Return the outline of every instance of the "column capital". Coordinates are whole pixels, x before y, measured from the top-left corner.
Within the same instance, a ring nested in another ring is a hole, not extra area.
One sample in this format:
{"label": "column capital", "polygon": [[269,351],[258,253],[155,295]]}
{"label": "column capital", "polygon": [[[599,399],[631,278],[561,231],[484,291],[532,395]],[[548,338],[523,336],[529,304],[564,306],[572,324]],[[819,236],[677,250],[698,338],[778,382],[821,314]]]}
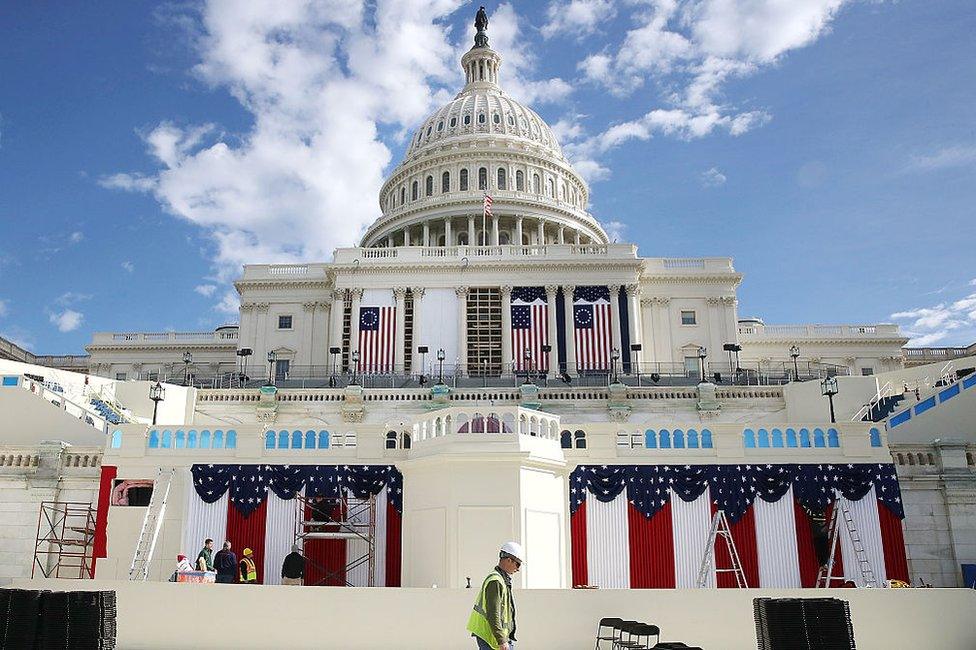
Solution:
{"label": "column capital", "polygon": [[653,297],[643,297],[640,301],[642,307],[653,306],[658,301]]}
{"label": "column capital", "polygon": [[509,285],[504,285],[500,287],[501,294],[504,296],[510,296],[513,290],[513,286]]}
{"label": "column capital", "polygon": [[455,288],[456,295],[460,298],[461,297],[466,297],[469,292],[469,288],[465,286],[461,286]]}
{"label": "column capital", "polygon": [[330,309],[333,303],[332,297],[327,297],[326,299],[319,301],[315,303],[318,309]]}
{"label": "column capital", "polygon": [[625,288],[626,294],[627,292],[628,297],[632,297],[639,296],[641,292],[640,284],[628,284]]}
{"label": "column capital", "polygon": [[565,295],[572,299],[574,298],[574,296],[576,285],[563,285],[562,287]]}
{"label": "column capital", "polygon": [[247,302],[245,303],[241,303],[239,308],[241,312],[246,313],[252,311],[255,307],[255,303]]}
{"label": "column capital", "polygon": [[353,288],[349,289],[351,296],[354,300],[357,299],[361,299],[365,291],[361,288]]}
{"label": "column capital", "polygon": [[313,301],[303,303],[303,310],[308,313],[314,312],[317,306],[317,303]]}
{"label": "column capital", "polygon": [[413,298],[415,299],[422,298],[425,293],[425,287],[412,287],[410,290]]}
{"label": "column capital", "polygon": [[345,290],[341,289],[335,289],[332,293],[332,298],[333,302],[337,302],[340,303],[344,302],[345,298]]}
{"label": "column capital", "polygon": [[722,303],[728,305],[737,305],[737,298],[733,295],[728,296],[723,296],[721,299]]}
{"label": "column capital", "polygon": [[662,306],[667,306],[670,302],[670,297],[655,296],[651,298],[653,303]]}
{"label": "column capital", "polygon": [[256,310],[260,312],[265,312],[269,311],[270,305],[269,303],[254,303],[253,305]]}
{"label": "column capital", "polygon": [[710,296],[706,298],[706,303],[710,305],[718,305],[723,303],[724,299],[722,297]]}
{"label": "column capital", "polygon": [[555,297],[559,288],[559,285],[545,285],[545,291],[548,297]]}
{"label": "column capital", "polygon": [[618,295],[622,285],[618,284],[610,284],[608,287],[612,298],[613,297]]}
{"label": "column capital", "polygon": [[400,286],[401,287],[395,287],[392,289],[394,296],[397,301],[404,299],[406,295],[407,289],[408,288]]}

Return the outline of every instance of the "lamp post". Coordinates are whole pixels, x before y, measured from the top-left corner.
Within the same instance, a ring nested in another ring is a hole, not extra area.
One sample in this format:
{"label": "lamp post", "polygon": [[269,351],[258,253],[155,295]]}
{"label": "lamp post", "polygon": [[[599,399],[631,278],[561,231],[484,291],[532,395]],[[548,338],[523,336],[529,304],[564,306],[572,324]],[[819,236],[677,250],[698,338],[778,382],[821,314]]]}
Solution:
{"label": "lamp post", "polygon": [[422,387],[426,382],[425,374],[426,370],[426,355],[429,350],[428,346],[418,346],[417,349],[418,352],[421,356],[421,365],[419,371],[419,383]]}
{"label": "lamp post", "polygon": [[487,389],[488,379],[488,359],[483,357],[482,362],[482,366],[483,386]]}
{"label": "lamp post", "polygon": [[821,382],[822,392],[823,395],[828,397],[830,408],[830,415],[831,423],[836,423],[833,399],[834,395],[838,394],[839,391],[837,378],[834,376],[828,376]]}
{"label": "lamp post", "polygon": [[189,375],[189,371],[188,373],[189,366],[192,362],[192,354],[188,351],[183,353],[184,372],[184,376],[183,385],[186,386],[188,385]]}
{"label": "lamp post", "polygon": [[[640,387],[641,383],[639,358],[639,354],[642,350],[642,344],[631,344],[630,348],[632,353],[631,368],[632,366],[632,374],[636,374],[637,382],[637,386]],[[636,366],[636,371],[633,370]]]}
{"label": "lamp post", "polygon": [[158,380],[155,384],[151,384],[149,388],[149,399],[154,402],[152,424],[155,425],[157,421],[157,415],[158,403],[164,400],[165,394],[165,390]]}
{"label": "lamp post", "polygon": [[267,354],[267,360],[269,364],[269,372],[268,385],[274,385],[273,376],[274,367],[276,360],[276,353],[273,351],[269,351]]}
{"label": "lamp post", "polygon": [[701,345],[698,349],[698,356],[700,364],[700,383],[705,383],[705,360],[707,356],[707,348]]}
{"label": "lamp post", "polygon": [[[541,347],[541,351],[544,356],[543,358],[548,359],[552,350],[551,345],[547,344]],[[545,385],[548,386],[548,375],[551,373],[555,373],[556,369],[550,368],[548,372],[545,375]],[[540,365],[538,373],[540,380],[542,380],[544,376]]]}
{"label": "lamp post", "polygon": [[332,358],[332,371],[330,380],[330,384],[334,384],[337,372],[337,357],[341,352],[341,347],[333,346],[329,348],[329,352]]}
{"label": "lamp post", "polygon": [[527,346],[524,351],[523,355],[525,362],[524,367],[526,374],[526,382],[531,382],[532,361],[532,357],[531,348]]}
{"label": "lamp post", "polygon": [[246,380],[246,372],[247,358],[253,354],[252,348],[242,348],[237,350],[237,355],[241,360],[241,368],[239,377],[240,383],[243,386]]}
{"label": "lamp post", "polygon": [[793,364],[794,368],[794,380],[799,382],[798,369],[798,364],[797,360],[799,355],[799,349],[797,345],[792,345],[789,349],[789,354],[792,359]]}
{"label": "lamp post", "polygon": [[359,350],[354,350],[351,355],[351,360],[352,364],[353,374],[351,384],[358,384],[358,372],[359,368],[360,354]]}
{"label": "lamp post", "polygon": [[620,351],[616,348],[612,348],[611,353],[611,383],[617,383],[617,362],[620,357]]}
{"label": "lamp post", "polygon": [[442,347],[437,351],[436,356],[439,365],[438,380],[438,384],[443,386],[443,364],[446,357],[446,354]]}

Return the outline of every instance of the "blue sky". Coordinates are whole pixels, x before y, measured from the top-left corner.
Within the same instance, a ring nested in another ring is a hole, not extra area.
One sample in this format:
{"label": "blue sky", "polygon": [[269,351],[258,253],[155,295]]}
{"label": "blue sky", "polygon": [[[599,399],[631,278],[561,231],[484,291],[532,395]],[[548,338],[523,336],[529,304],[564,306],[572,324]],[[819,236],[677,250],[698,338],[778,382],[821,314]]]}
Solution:
{"label": "blue sky", "polygon": [[[740,315],[759,315],[770,323],[898,322],[919,344],[967,344],[976,340],[976,133],[972,108],[976,101],[976,9],[971,2],[804,0],[558,0],[489,5],[491,44],[503,55],[502,85],[555,126],[567,154],[591,182],[592,212],[623,240],[636,241],[643,256],[732,256],[745,279],[739,291]],[[361,7],[351,0],[289,3],[17,3],[0,16],[0,333],[41,353],[79,353],[94,330],[201,330],[237,320],[232,282],[244,262],[327,260],[336,246],[350,245],[378,213],[375,193],[402,153],[405,139],[424,116],[456,93],[462,80],[456,58],[469,47],[475,6],[450,0],[381,1]]]}

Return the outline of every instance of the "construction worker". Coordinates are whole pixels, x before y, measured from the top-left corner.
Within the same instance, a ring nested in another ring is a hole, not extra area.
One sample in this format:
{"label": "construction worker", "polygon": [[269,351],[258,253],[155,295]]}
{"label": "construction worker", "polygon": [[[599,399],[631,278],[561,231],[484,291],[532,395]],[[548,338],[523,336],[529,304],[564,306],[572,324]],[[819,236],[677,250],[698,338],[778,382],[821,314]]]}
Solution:
{"label": "construction worker", "polygon": [[216,583],[234,583],[237,571],[237,561],[236,556],[231,550],[231,541],[224,541],[222,550],[218,551],[214,557],[214,565],[217,573],[216,578]]}
{"label": "construction worker", "polygon": [[518,572],[523,562],[524,552],[520,544],[512,540],[503,544],[499,553],[499,562],[495,569],[485,578],[467,625],[467,629],[476,639],[479,650],[514,650],[516,639],[515,607],[512,593],[511,576]]}
{"label": "construction worker", "polygon": [[306,560],[301,553],[301,547],[297,544],[292,546],[292,552],[284,558],[281,570],[281,581],[283,585],[302,585],[305,568]]}
{"label": "construction worker", "polygon": [[243,556],[239,564],[240,576],[240,582],[246,584],[257,584],[257,576],[256,565],[253,558],[253,551],[249,548],[243,549]]}

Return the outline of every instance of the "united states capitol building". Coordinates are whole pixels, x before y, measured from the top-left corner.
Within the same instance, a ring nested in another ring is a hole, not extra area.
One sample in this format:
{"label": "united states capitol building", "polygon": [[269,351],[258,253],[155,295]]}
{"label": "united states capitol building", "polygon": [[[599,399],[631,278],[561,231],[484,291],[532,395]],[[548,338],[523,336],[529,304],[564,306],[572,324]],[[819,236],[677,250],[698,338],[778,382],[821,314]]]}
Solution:
{"label": "united states capitol building", "polygon": [[[976,352],[945,357],[902,349],[908,339],[892,324],[774,325],[738,312],[737,289],[744,279],[730,258],[642,257],[635,244],[614,242],[587,209],[590,190],[540,116],[505,93],[502,59],[481,31],[461,62],[467,82],[455,98],[422,121],[379,193],[380,215],[355,247],[338,249],[330,262],[246,265],[235,286],[240,295],[240,322],[209,332],[95,332],[85,359],[0,358],[0,407],[8,430],[0,444],[0,506],[9,517],[0,541],[0,584],[48,577],[163,582],[178,552],[194,557],[206,536],[255,549],[263,585],[277,584],[281,560],[295,542],[320,566],[314,584],[464,589],[468,578],[480,581],[503,540],[520,540],[529,558],[515,580],[529,613],[549,607],[532,589],[561,589],[572,598],[643,598],[655,589],[735,587],[720,569],[731,560],[709,535],[714,514],[728,515],[742,575],[751,589],[815,589],[833,511],[846,513],[856,531],[840,531],[836,580],[876,589],[895,582],[961,587],[965,565],[976,564]],[[880,590],[853,598],[866,648],[888,633],[866,624],[867,611],[891,611]],[[308,528],[309,508],[323,498],[343,503],[336,525],[346,536]],[[920,592],[903,606],[917,613],[957,605]],[[57,530],[45,523],[51,509],[91,521]],[[687,638],[716,648],[714,632],[675,622]],[[956,639],[971,639],[962,620],[929,624]],[[182,611],[164,592],[133,591],[130,597],[149,607],[155,597]],[[165,622],[146,620],[139,634],[167,634]],[[552,637],[528,617],[524,639]],[[588,613],[593,605],[565,601],[566,616]],[[429,647],[462,647],[465,635],[456,643],[437,636]],[[161,521],[147,557],[146,535]]]}

